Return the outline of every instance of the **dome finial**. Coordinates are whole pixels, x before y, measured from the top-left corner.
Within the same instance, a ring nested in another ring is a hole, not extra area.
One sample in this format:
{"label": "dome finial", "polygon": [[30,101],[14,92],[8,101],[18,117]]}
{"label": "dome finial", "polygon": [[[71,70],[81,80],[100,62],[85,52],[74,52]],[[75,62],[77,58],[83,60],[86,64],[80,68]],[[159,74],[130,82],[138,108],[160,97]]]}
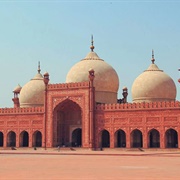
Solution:
{"label": "dome finial", "polygon": [[155,60],[154,55],[154,50],[152,48],[152,60],[151,58],[152,63],[153,65]]}
{"label": "dome finial", "polygon": [[41,69],[40,68],[40,60],[38,63],[38,73],[40,74]]}
{"label": "dome finial", "polygon": [[91,35],[91,44],[90,48],[93,53],[94,48],[95,48],[93,44],[94,43],[93,39],[93,35]]}

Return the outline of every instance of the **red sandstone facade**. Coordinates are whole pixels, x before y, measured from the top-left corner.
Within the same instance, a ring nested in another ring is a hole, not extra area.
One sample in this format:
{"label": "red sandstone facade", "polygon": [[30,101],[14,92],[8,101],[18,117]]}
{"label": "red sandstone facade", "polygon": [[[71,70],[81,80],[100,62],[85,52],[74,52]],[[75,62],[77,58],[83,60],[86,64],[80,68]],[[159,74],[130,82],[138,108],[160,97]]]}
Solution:
{"label": "red sandstone facade", "polygon": [[20,108],[17,93],[13,99],[14,108],[4,108],[0,109],[0,147],[4,148],[9,147],[39,147],[48,148],[60,146],[67,147],[71,146],[76,147],[90,148],[94,149],[103,147],[118,148],[180,148],[180,102],[163,102],[141,103],[109,104],[95,104],[95,89],[93,85],[94,76],[94,72],[92,69],[89,73],[89,82],[57,84],[48,84],[49,80],[49,74],[44,74],[44,81],[46,86],[45,91],[45,100],[44,107],[34,107]]}

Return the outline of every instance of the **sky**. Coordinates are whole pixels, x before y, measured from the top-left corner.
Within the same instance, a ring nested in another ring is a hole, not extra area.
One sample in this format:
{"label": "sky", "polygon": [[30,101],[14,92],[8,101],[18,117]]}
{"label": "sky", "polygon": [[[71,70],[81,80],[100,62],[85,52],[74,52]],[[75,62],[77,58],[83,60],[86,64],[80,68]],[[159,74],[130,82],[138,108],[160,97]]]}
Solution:
{"label": "sky", "polygon": [[154,49],[155,58],[157,66],[161,69],[173,79],[177,88],[177,100],[180,100],[180,85],[177,80],[180,76],[178,70],[180,66],[180,1],[167,0],[138,0],[98,1],[78,0],[74,1],[46,0],[10,1],[0,0],[0,96],[0,107],[13,107],[13,90],[19,83],[22,87],[28,82],[37,74],[38,61],[40,61],[42,74],[47,71],[50,75],[50,83],[65,83],[66,76],[71,67],[85,57],[90,52],[91,38],[93,34],[94,40],[95,52],[103,59],[115,69],[119,77],[120,83],[118,98],[122,98],[122,89],[125,85],[128,89],[128,101],[132,102],[131,89],[133,82],[142,72],[148,68],[151,63],[151,57],[152,49]]}

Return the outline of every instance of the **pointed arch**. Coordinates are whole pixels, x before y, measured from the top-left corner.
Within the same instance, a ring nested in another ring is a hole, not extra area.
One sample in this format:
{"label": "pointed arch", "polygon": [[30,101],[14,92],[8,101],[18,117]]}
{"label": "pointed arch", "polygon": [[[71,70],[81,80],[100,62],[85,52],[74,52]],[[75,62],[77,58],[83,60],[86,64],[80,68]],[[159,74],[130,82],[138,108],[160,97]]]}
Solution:
{"label": "pointed arch", "polygon": [[80,128],[75,129],[72,133],[72,146],[75,147],[81,147],[82,143],[82,129]]}
{"label": "pointed arch", "polygon": [[41,132],[37,130],[37,132],[36,130],[33,134],[33,147],[42,147],[42,133]]}
{"label": "pointed arch", "polygon": [[100,147],[103,147],[101,148],[105,147],[108,148],[106,147],[110,147],[110,135],[108,131],[104,129],[104,130],[101,131],[100,136],[101,136],[100,139],[101,140],[100,143]]}
{"label": "pointed arch", "polygon": [[178,135],[177,131],[171,128],[169,129],[165,132],[165,147],[168,148],[178,148]]}
{"label": "pointed arch", "polygon": [[4,136],[3,132],[0,131],[0,147],[3,147],[4,143]]}
{"label": "pointed arch", "polygon": [[114,137],[115,141],[115,147],[125,148],[126,146],[126,133],[121,129],[120,129],[116,131],[115,134],[115,139]]}
{"label": "pointed arch", "polygon": [[[82,111],[80,106],[75,102],[69,99],[64,100],[64,101],[57,105],[53,112],[53,134],[54,140],[53,145],[56,146],[70,146],[72,143],[72,131],[74,131],[74,129],[79,128],[82,130],[78,131],[78,129],[75,133],[81,132],[81,138],[83,133],[82,124]],[[79,142],[81,146],[82,144],[82,140],[79,139]]]}
{"label": "pointed arch", "polygon": [[7,135],[7,147],[16,147],[16,133],[14,131],[10,131]]}
{"label": "pointed arch", "polygon": [[131,135],[131,147],[136,148],[141,148],[143,144],[142,132],[140,130],[136,129],[132,131],[130,137]]}
{"label": "pointed arch", "polygon": [[27,131],[22,131],[20,134],[20,142],[19,140],[20,144],[20,147],[28,147],[29,145],[29,135]]}
{"label": "pointed arch", "polygon": [[148,147],[151,148],[159,148],[160,146],[160,135],[159,131],[158,131],[155,129],[151,129],[148,134],[148,143],[149,141],[148,145],[149,143]]}
{"label": "pointed arch", "polygon": [[82,109],[81,105],[77,99],[78,98],[72,99],[74,98],[68,98],[64,99],[58,102],[57,101],[53,111],[58,111],[59,109],[63,109],[61,110],[65,109],[70,106],[74,106],[75,107],[74,105],[76,105],[76,107],[80,108],[81,111]]}
{"label": "pointed arch", "polygon": [[159,131],[155,129],[151,129],[148,133],[148,147],[151,148],[159,148],[160,146],[160,135]]}

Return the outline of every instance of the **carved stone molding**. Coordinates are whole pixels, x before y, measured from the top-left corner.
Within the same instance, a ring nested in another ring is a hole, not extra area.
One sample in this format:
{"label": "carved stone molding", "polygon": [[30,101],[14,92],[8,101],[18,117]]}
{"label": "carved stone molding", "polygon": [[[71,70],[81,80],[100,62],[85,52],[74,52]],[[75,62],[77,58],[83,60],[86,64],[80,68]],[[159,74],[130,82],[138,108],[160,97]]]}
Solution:
{"label": "carved stone molding", "polygon": [[64,101],[69,100],[73,101],[74,102],[79,105],[82,110],[83,106],[83,101],[82,103],[83,96],[67,96],[63,97],[53,97],[52,101],[53,103],[53,109],[58,105]]}

